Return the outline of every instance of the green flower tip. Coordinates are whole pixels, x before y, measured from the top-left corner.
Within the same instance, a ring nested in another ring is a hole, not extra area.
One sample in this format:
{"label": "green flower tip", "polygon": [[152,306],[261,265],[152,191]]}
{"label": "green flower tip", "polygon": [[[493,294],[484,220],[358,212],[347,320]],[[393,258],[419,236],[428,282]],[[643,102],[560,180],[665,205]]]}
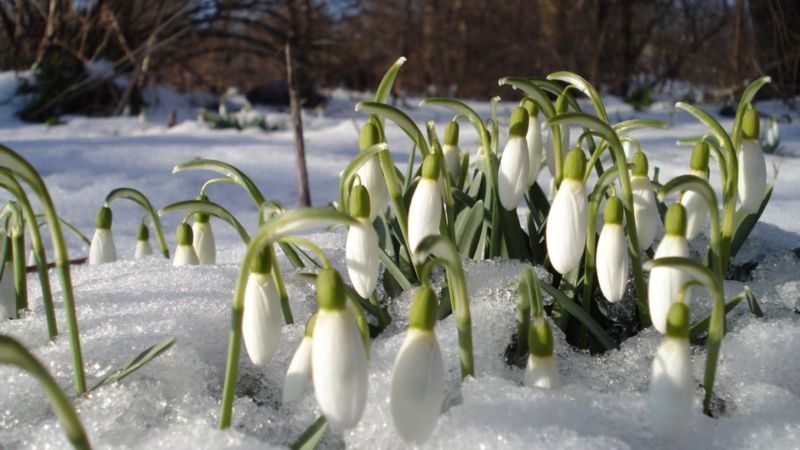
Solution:
{"label": "green flower tip", "polygon": [[317,313],[313,313],[309,318],[307,322],[304,335],[307,337],[313,337],[313,331],[314,327],[317,317]]}
{"label": "green flower tip", "polygon": [[193,234],[191,226],[185,223],[178,224],[176,231],[176,237],[178,245],[192,245],[193,241]]}
{"label": "green flower tip", "polygon": [[444,144],[454,146],[458,145],[459,135],[459,126],[456,121],[452,121],[447,124],[445,129],[444,140]]}
{"label": "green flower tip", "polygon": [[428,179],[437,180],[440,174],[440,167],[438,159],[435,154],[431,153],[424,159],[422,169],[422,177]]}
{"label": "green flower tip", "polygon": [[112,212],[110,208],[106,206],[99,207],[96,217],[96,228],[101,229],[111,229],[112,221]]}
{"label": "green flower tip", "polygon": [[703,141],[699,141],[695,146],[692,153],[690,166],[692,170],[706,172],[708,169],[710,151],[708,142]]}
{"label": "green flower tip", "polygon": [[380,142],[380,133],[378,127],[374,124],[370,122],[366,122],[362,127],[360,132],[359,145],[360,150],[363,150],[367,148]]}
{"label": "green flower tip", "polygon": [[685,207],[679,203],[674,203],[669,207],[665,216],[665,230],[667,235],[685,236],[687,220]]}
{"label": "green flower tip", "polygon": [[509,134],[512,136],[519,136],[524,137],[527,133],[529,121],[528,113],[526,109],[521,107],[516,107],[513,111],[511,115],[509,129]]}
{"label": "green flower tip", "polygon": [[352,189],[349,204],[349,210],[351,215],[356,218],[364,218],[369,217],[370,209],[370,198],[367,189],[362,185],[355,185]]}
{"label": "green flower tip", "polygon": [[346,300],[345,296],[344,285],[340,275],[334,268],[325,268],[317,275],[317,297],[320,308],[324,310],[341,310],[346,308]]}
{"label": "green flower tip", "polygon": [[409,328],[414,328],[426,331],[432,331],[437,320],[438,312],[438,301],[435,293],[428,285],[423,285],[418,289],[414,295],[409,316]]}
{"label": "green flower tip", "polygon": [[667,336],[675,338],[681,338],[685,339],[689,337],[690,329],[690,315],[688,306],[684,303],[679,302],[672,305],[669,310],[667,318]]}
{"label": "green flower tip", "polygon": [[537,318],[532,321],[529,333],[529,347],[532,354],[538,357],[551,357],[553,353],[554,343],[551,327],[548,321],[543,318]]}
{"label": "green flower tip", "polygon": [[649,170],[648,161],[646,155],[641,151],[637,151],[634,155],[632,159],[632,163],[634,167],[632,169],[632,176],[647,176]]}
{"label": "green flower tip", "polygon": [[760,127],[758,114],[756,110],[750,106],[745,112],[743,117],[742,128],[743,134],[746,139],[759,139],[760,133]]}
{"label": "green flower tip", "polygon": [[268,274],[271,270],[272,265],[272,261],[271,254],[268,248],[264,248],[259,252],[251,266],[251,272],[257,274]]}
{"label": "green flower tip", "polygon": [[604,219],[606,224],[621,224],[623,216],[623,206],[621,201],[617,196],[612,196],[607,200],[604,211]]}
{"label": "green flower tip", "polygon": [[[209,221],[209,215],[207,214],[198,212],[194,214],[194,218],[195,222],[200,223],[208,223]],[[197,198],[198,201],[208,202],[209,200],[207,196],[205,195],[199,195]]]}
{"label": "green flower tip", "polygon": [[524,106],[528,113],[529,117],[529,119],[531,119],[535,118],[538,114],[538,108],[536,104],[531,100],[528,100],[524,102]]}
{"label": "green flower tip", "polygon": [[586,168],[586,159],[582,149],[578,147],[573,147],[567,154],[565,159],[564,176],[565,178],[579,181],[583,181],[584,175]]}
{"label": "green flower tip", "polygon": [[137,238],[135,238],[139,241],[148,241],[149,239],[149,230],[147,226],[143,223],[141,223],[137,232]]}

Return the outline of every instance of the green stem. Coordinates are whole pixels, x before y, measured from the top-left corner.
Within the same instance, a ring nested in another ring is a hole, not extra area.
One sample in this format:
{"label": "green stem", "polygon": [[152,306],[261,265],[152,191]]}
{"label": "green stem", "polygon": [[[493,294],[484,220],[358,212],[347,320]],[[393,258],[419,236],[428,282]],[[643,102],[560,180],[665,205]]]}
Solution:
{"label": "green stem", "polygon": [[21,224],[12,226],[12,250],[14,273],[14,281],[17,303],[17,311],[21,310],[28,309],[27,281],[26,266],[26,253],[24,229]]}
{"label": "green stem", "polygon": [[111,202],[117,198],[124,198],[132,201],[136,203],[144,209],[146,213],[150,216],[151,222],[154,228],[162,255],[169,260],[169,248],[165,238],[158,214],[147,197],[139,191],[132,188],[122,187],[113,190],[107,194],[105,201],[106,205],[110,206]]}

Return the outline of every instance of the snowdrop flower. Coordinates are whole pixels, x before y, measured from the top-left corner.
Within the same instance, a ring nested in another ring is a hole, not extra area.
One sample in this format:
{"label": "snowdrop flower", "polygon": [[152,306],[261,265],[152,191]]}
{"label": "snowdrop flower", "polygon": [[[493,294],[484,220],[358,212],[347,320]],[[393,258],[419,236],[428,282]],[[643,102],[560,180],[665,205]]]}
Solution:
{"label": "snowdrop flower", "polygon": [[738,195],[743,209],[749,213],[757,212],[764,196],[766,188],[766,165],[762,148],[759,141],[759,120],[755,109],[748,109],[744,116],[742,127],[743,133],[741,145],[738,154]]}
{"label": "snowdrop flower", "polygon": [[352,285],[361,297],[368,298],[374,290],[377,284],[379,272],[379,251],[377,234],[369,220],[370,200],[367,189],[361,184],[353,187],[350,199],[350,213],[359,223],[351,226],[348,231],[346,242],[346,261],[347,269]]}
{"label": "snowdrop flower", "polygon": [[116,250],[111,229],[112,221],[112,212],[110,208],[104,205],[98,211],[96,218],[96,229],[91,242],[88,263],[93,265],[117,261]]}
{"label": "snowdrop flower", "polygon": [[[679,300],[680,291],[685,283],[689,281],[690,277],[680,269],[667,267],[654,267],[650,273],[648,295],[649,307],[651,318],[654,328],[663,334],[667,332],[667,316],[671,306]],[[688,242],[685,236],[686,228],[686,210],[679,202],[670,206],[665,217],[665,226],[666,234],[660,243],[655,254],[655,259],[667,257],[689,257],[689,251]],[[685,301],[689,303],[691,290],[686,292]]]}
{"label": "snowdrop flower", "polygon": [[442,355],[434,330],[437,317],[437,299],[433,290],[428,285],[424,285],[415,293],[410,312],[408,332],[395,361],[392,373],[390,399],[392,418],[399,435],[409,444],[420,445],[430,437],[435,429],[444,399],[444,373]]}
{"label": "snowdrop flower", "polygon": [[[362,183],[370,194],[371,206],[369,217],[371,223],[377,215],[385,209],[388,203],[388,192],[382,169],[377,154],[367,160],[359,169],[357,173]],[[373,145],[381,142],[380,133],[376,125],[370,122],[366,122],[361,129],[359,143],[360,150],[364,150]]]}
{"label": "snowdrop flower", "polygon": [[139,229],[137,233],[137,237],[135,249],[135,253],[134,258],[138,260],[146,257],[153,254],[152,247],[149,240],[149,230],[145,224],[141,222]]}
{"label": "snowdrop flower", "polygon": [[586,241],[587,233],[588,212],[586,188],[583,179],[585,170],[586,160],[582,150],[576,147],[569,152],[565,160],[564,178],[552,203],[547,221],[546,232],[546,239],[547,251],[552,265],[560,274],[565,274],[577,266],[582,256]]}
{"label": "snowdrop flower", "polygon": [[305,333],[288,367],[283,387],[283,394],[282,399],[283,403],[293,402],[302,398],[311,385],[312,364],[311,355],[313,330],[317,315],[315,312],[309,319],[306,325]]}
{"label": "snowdrop flower", "polygon": [[11,248],[11,240],[5,232],[0,231],[0,239],[5,240],[7,251],[6,260],[4,264],[0,278],[0,322],[10,318],[17,318],[16,299],[16,293],[14,284],[13,269],[13,258]]}
{"label": "snowdrop flower", "polygon": [[[693,191],[686,191],[682,193],[680,202],[686,208],[687,220],[686,236],[687,240],[693,240],[706,226],[709,219],[709,208],[706,200],[699,194]],[[695,147],[692,154],[691,163],[691,174],[707,181],[708,175],[709,150],[707,142],[700,142]]]}
{"label": "snowdrop flower", "polygon": [[652,363],[649,393],[649,401],[652,431],[661,438],[675,438],[682,434],[687,425],[691,410],[695,382],[692,372],[689,344],[689,309],[684,303],[676,303],[670,309],[667,323],[666,338],[659,348]]}
{"label": "snowdrop flower", "polygon": [[530,352],[524,376],[525,385],[532,388],[535,387],[546,389],[558,388],[561,384],[560,377],[553,358],[553,349],[554,345],[552,331],[551,327],[548,321],[542,317],[535,317],[532,321],[529,333],[529,346]]}
{"label": "snowdrop flower", "polygon": [[604,214],[605,223],[601,231],[597,247],[596,265],[598,281],[603,294],[609,302],[616,302],[621,299],[625,292],[628,276],[628,264],[627,244],[624,227],[622,223],[623,215],[623,206],[621,200],[615,196],[609,198],[606,203]]}
{"label": "snowdrop flower", "polygon": [[529,175],[528,186],[531,186],[536,180],[541,167],[541,163],[543,158],[543,148],[541,124],[538,118],[538,108],[531,102],[527,102],[526,106],[529,116],[529,124],[526,139],[528,145]]}
{"label": "snowdrop flower", "polygon": [[440,171],[439,162],[435,154],[430,154],[423,160],[422,175],[415,190],[410,204],[408,216],[408,236],[410,249],[413,253],[421,241],[427,236],[439,234],[439,227],[441,219],[442,197],[440,186],[438,180]]}
{"label": "snowdrop flower", "polygon": [[648,162],[644,153],[638,150],[634,155],[632,161],[634,165],[630,181],[632,192],[634,216],[639,246],[641,250],[646,250],[652,245],[655,237],[658,225],[659,217],[656,200],[652,185],[648,176]]}
{"label": "snowdrop flower", "polygon": [[199,260],[192,244],[193,238],[192,228],[187,223],[180,223],[176,230],[177,245],[173,261],[173,266],[192,265],[199,265]]}
{"label": "snowdrop flower", "polygon": [[245,290],[242,323],[243,338],[248,355],[253,364],[259,367],[265,367],[276,351],[281,335],[282,319],[283,321],[279,295],[272,279],[271,272],[272,261],[268,251],[264,249],[256,260],[250,270]]}
{"label": "snowdrop flower", "polygon": [[458,181],[460,177],[461,169],[460,165],[461,161],[461,152],[458,146],[459,132],[459,126],[457,122],[451,120],[448,124],[445,130],[444,143],[442,150],[448,173],[450,174],[451,179]]}
{"label": "snowdrop flower", "polygon": [[509,137],[501,157],[498,175],[498,193],[503,209],[512,210],[516,209],[529,184],[529,151],[526,136],[528,129],[528,112],[523,108],[517,106],[512,113],[510,121]]}
{"label": "snowdrop flower", "polygon": [[[199,263],[205,265],[211,265],[215,264],[216,255],[215,242],[212,230],[210,225],[209,214],[197,213],[194,216],[194,224],[192,225],[193,237],[193,246],[198,257]],[[208,201],[208,196],[202,195],[197,198],[202,201]]]}
{"label": "snowdrop flower", "polygon": [[311,351],[313,384],[317,401],[323,414],[334,429],[342,431],[351,428],[358,424],[364,412],[367,394],[367,360],[364,345],[354,314],[346,306],[346,299],[342,280],[338,272],[331,268],[321,270],[317,277],[317,293],[319,309],[313,331],[313,341]]}

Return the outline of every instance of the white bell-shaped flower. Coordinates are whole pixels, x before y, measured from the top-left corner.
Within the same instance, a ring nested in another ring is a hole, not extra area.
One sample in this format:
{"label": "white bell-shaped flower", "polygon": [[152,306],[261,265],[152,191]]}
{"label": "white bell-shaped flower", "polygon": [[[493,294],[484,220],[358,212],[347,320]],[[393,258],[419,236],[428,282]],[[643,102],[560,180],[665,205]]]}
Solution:
{"label": "white bell-shaped flower", "polygon": [[524,376],[525,386],[547,389],[557,388],[561,386],[560,376],[554,362],[553,352],[554,342],[552,334],[552,330],[548,321],[542,317],[535,317],[532,321],[529,336],[529,346],[530,352]]}
{"label": "white bell-shaped flower", "polygon": [[306,325],[305,333],[289,365],[284,382],[282,399],[283,403],[293,402],[301,399],[311,386],[312,368],[311,352],[313,339],[312,340],[314,326],[317,315],[313,314],[309,319]]}
{"label": "white bell-shaped flower", "polygon": [[[367,160],[357,171],[357,175],[370,194],[371,206],[369,217],[370,223],[387,207],[389,199],[388,191],[378,156],[374,155]],[[381,142],[380,133],[376,125],[368,122],[361,127],[359,143],[360,150],[365,150],[371,146]]]}
{"label": "white bell-shaped flower", "polygon": [[633,162],[634,166],[630,180],[633,200],[633,209],[639,246],[642,251],[648,249],[653,243],[658,228],[659,218],[658,209],[655,194],[651,182],[647,175],[648,171],[648,164],[647,159],[643,152],[639,151],[633,155]]}
{"label": "white bell-shaped flower", "polygon": [[312,376],[316,399],[323,414],[334,429],[343,430],[351,428],[358,424],[363,414],[367,396],[367,362],[365,348],[354,314],[346,306],[346,300],[343,283],[339,275],[334,269],[328,268],[321,271],[317,277],[317,294],[320,307],[314,327],[311,355],[312,359]]}
{"label": "white bell-shaped flower", "polygon": [[192,228],[187,223],[180,223],[176,229],[177,245],[173,261],[173,266],[194,265],[199,265],[199,260],[192,244],[193,238]]}
{"label": "white bell-shaped flower", "polygon": [[501,156],[497,180],[500,202],[504,209],[509,210],[516,209],[529,184],[529,151],[526,136],[528,128],[528,113],[524,108],[518,107],[512,113],[510,123],[508,140]]}
{"label": "white bell-shaped flower", "polygon": [[283,321],[280,299],[270,272],[272,263],[268,251],[263,251],[251,269],[245,289],[244,306],[242,321],[243,338],[248,355],[252,363],[259,367],[265,367],[272,357],[277,349],[281,336]]}
{"label": "white bell-shaped flower", "polygon": [[758,211],[766,190],[766,164],[763,150],[759,141],[759,121],[756,111],[750,108],[745,114],[742,127],[743,133],[741,145],[738,154],[738,195],[743,209],[751,214]]}
{"label": "white bell-shaped flower", "polygon": [[[671,306],[679,301],[681,289],[692,278],[680,269],[669,267],[654,267],[650,274],[648,291],[649,311],[654,328],[663,334],[667,332],[667,316]],[[686,210],[680,203],[671,204],[665,217],[665,224],[666,234],[660,243],[655,254],[655,259],[667,257],[689,257],[689,249],[688,242],[685,236],[686,226]],[[685,295],[684,302],[688,303],[690,299],[691,289]]]}
{"label": "white bell-shaped flower", "polygon": [[149,230],[146,225],[142,223],[139,228],[137,232],[137,236],[135,248],[134,258],[138,260],[146,257],[153,254],[153,250],[149,238]]}
{"label": "white bell-shaped flower", "polygon": [[117,257],[116,253],[116,249],[111,229],[112,221],[112,214],[111,209],[106,206],[102,206],[98,211],[96,218],[96,229],[92,238],[89,255],[88,263],[91,265],[101,264],[116,261]]}
{"label": "white bell-shaped flower", "polygon": [[444,373],[442,355],[434,330],[437,316],[437,299],[432,289],[424,285],[417,292],[414,297],[409,318],[410,322],[408,332],[395,361],[392,373],[390,399],[392,418],[399,435],[409,444],[419,445],[425,442],[432,434],[436,426],[441,410],[444,398]]}
{"label": "white bell-shaped flower", "polygon": [[[680,202],[686,208],[687,217],[686,239],[692,241],[706,226],[709,219],[709,207],[707,202],[703,196],[693,191],[686,191],[681,194]],[[709,144],[703,141],[697,144],[692,152],[691,165],[691,174],[707,181],[709,157]]]}
{"label": "white bell-shaped flower", "polygon": [[379,253],[378,236],[368,218],[370,207],[370,199],[366,188],[362,185],[355,185],[351,192],[349,213],[358,220],[358,224],[351,225],[347,233],[345,258],[349,277],[353,286],[361,297],[368,298],[374,290],[377,284],[379,273],[379,264],[380,258]]}
{"label": "white bell-shaped flower", "polygon": [[546,242],[548,255],[552,265],[559,273],[564,274],[576,267],[580,261],[586,243],[588,216],[588,210],[586,189],[583,180],[586,162],[585,157],[581,149],[576,147],[569,152],[565,160],[564,178],[552,203],[547,221],[546,232]]}
{"label": "white bell-shaped flower", "polygon": [[689,343],[689,310],[685,304],[677,303],[670,308],[666,337],[658,350],[652,364],[649,392],[649,402],[652,430],[658,436],[665,439],[674,439],[683,433],[688,423],[691,411],[695,382],[692,371]]}
{"label": "white bell-shaped flower", "polygon": [[606,203],[604,215],[605,223],[600,234],[597,246],[596,259],[596,271],[599,285],[603,294],[609,302],[617,302],[623,297],[627,284],[629,263],[625,230],[622,224],[623,214],[623,205],[619,198],[614,196],[609,198]]}
{"label": "white bell-shaped flower", "polygon": [[[192,226],[193,236],[193,246],[198,257],[199,263],[203,265],[213,265],[216,261],[216,252],[215,241],[208,214],[201,213],[197,213],[193,216],[195,220]],[[197,200],[208,201],[208,198],[204,195],[200,195]]]}
{"label": "white bell-shaped flower", "polygon": [[528,145],[529,175],[528,186],[531,186],[537,179],[541,166],[544,155],[541,123],[538,118],[538,112],[536,106],[529,101],[526,106],[529,114],[529,124],[526,139]]}
{"label": "white bell-shaped flower", "polygon": [[430,154],[423,160],[422,175],[413,194],[408,213],[408,236],[410,249],[413,253],[420,242],[429,235],[438,235],[442,211],[442,197],[440,185],[438,180],[440,172],[439,162],[434,154]]}
{"label": "white bell-shaped flower", "polygon": [[451,120],[448,124],[445,130],[444,143],[442,150],[447,170],[451,178],[455,181],[459,179],[461,171],[461,151],[458,145],[459,131],[459,126],[457,122]]}

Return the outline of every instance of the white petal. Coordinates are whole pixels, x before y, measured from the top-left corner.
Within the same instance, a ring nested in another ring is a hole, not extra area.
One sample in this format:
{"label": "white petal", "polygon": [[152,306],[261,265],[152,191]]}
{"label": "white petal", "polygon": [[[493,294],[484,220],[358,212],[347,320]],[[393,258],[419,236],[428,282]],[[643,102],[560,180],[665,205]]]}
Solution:
{"label": "white petal", "polygon": [[379,160],[378,156],[373,156],[362,165],[357,172],[361,180],[362,185],[366,188],[370,196],[370,221],[373,221],[378,214],[385,209],[388,203],[388,192]]}
{"label": "white petal", "polygon": [[628,276],[628,260],[627,243],[624,229],[621,224],[605,224],[598,240],[596,262],[598,282],[605,298],[612,303],[620,300],[625,292]]}
{"label": "white petal", "polygon": [[530,121],[528,131],[526,138],[528,146],[529,166],[528,174],[529,174],[528,186],[532,185],[536,180],[541,167],[543,156],[543,148],[541,124],[537,117],[533,117]]}
{"label": "white petal", "polygon": [[529,355],[524,377],[526,386],[547,389],[557,388],[561,386],[560,376],[555,366],[553,357],[538,357],[533,354]]}
{"label": "white petal", "polygon": [[116,261],[116,251],[112,233],[110,229],[96,229],[91,242],[88,262],[91,265],[106,263]]}
{"label": "white petal", "polygon": [[663,438],[671,438],[678,437],[685,430],[691,411],[694,387],[688,339],[679,339],[667,337],[659,348],[652,364],[649,397],[652,427],[655,434]]}
{"label": "white petal", "polygon": [[304,336],[293,357],[289,365],[283,387],[283,403],[299,400],[306,392],[310,387],[311,383],[312,365],[311,357],[312,341],[312,337]]}
{"label": "white petal", "polygon": [[430,235],[438,235],[441,216],[441,192],[438,181],[422,178],[419,182],[413,195],[409,209],[408,218],[408,228],[409,242],[412,252],[416,249],[417,245],[426,237]]}
{"label": "white petal", "polygon": [[375,288],[377,284],[379,272],[379,259],[378,236],[371,224],[365,220],[361,220],[359,224],[351,226],[348,232],[346,242],[346,264],[351,283],[360,296],[367,299]]}
{"label": "white petal", "polygon": [[141,259],[153,254],[153,250],[149,240],[137,240],[135,249],[135,253],[134,258],[137,259]]}
{"label": "white petal", "polygon": [[681,204],[685,207],[687,220],[686,231],[686,236],[687,240],[693,240],[705,227],[708,222],[709,212],[707,203],[703,196],[693,191],[685,191],[681,199]]}
{"label": "white petal", "polygon": [[243,338],[247,352],[254,365],[261,367],[265,367],[274,354],[280,341],[283,319],[279,296],[269,274],[255,274],[251,273],[248,278],[245,293],[242,323]]}
{"label": "white petal", "polygon": [[390,401],[393,420],[399,434],[407,443],[419,445],[426,441],[432,434],[436,426],[441,410],[444,398],[444,374],[442,357],[439,345],[433,332],[414,329],[410,329],[395,361],[392,375]]}
{"label": "white petal", "polygon": [[191,265],[198,265],[199,261],[196,253],[193,246],[189,245],[178,245],[176,248],[173,263],[174,266]]}
{"label": "white petal", "polygon": [[632,158],[636,151],[636,150],[632,142],[628,141],[622,141],[622,146],[626,160],[630,162]]}
{"label": "white petal", "polygon": [[738,154],[738,194],[743,209],[751,213],[757,212],[763,198],[766,187],[766,165],[762,149],[760,145],[757,141],[747,139],[742,142],[742,148]]}
{"label": "white petal", "polygon": [[16,293],[13,278],[13,270],[10,264],[8,264],[3,272],[3,274],[0,278],[0,314],[2,314],[0,321],[10,318],[17,318],[16,299]]}
{"label": "white petal", "polygon": [[346,309],[330,311],[324,309],[319,311],[313,331],[312,358],[312,376],[316,399],[324,415],[334,429],[339,430],[349,429],[358,424],[365,408],[367,393],[367,361],[362,339],[356,321],[351,312]]}
{"label": "white petal", "polygon": [[215,264],[216,255],[215,242],[211,226],[209,222],[199,223],[195,222],[192,226],[193,234],[193,246],[198,257],[199,263],[205,265],[211,265]]}
{"label": "white petal", "polygon": [[565,274],[577,266],[583,253],[586,241],[588,215],[587,208],[587,200],[584,183],[575,180],[564,179],[551,205],[546,228],[546,241],[548,254],[553,267],[560,273]]}
{"label": "white petal", "polygon": [[[678,301],[680,289],[690,278],[686,273],[679,269],[667,267],[656,267],[651,270],[649,280],[648,297],[651,320],[655,329],[664,334],[666,333],[666,323],[668,311],[672,305]],[[659,245],[654,258],[671,257],[689,257],[688,241],[683,236],[666,235]],[[691,295],[691,289],[685,297],[685,303],[689,303]]]}
{"label": "white petal", "polygon": [[529,167],[528,146],[525,137],[517,136],[511,136],[505,146],[500,162],[498,177],[498,193],[502,206],[507,210],[512,210],[517,208],[521,199],[527,188],[529,180]]}
{"label": "white petal", "polygon": [[450,145],[444,145],[442,149],[448,172],[453,179],[457,180],[460,174],[460,161],[461,157],[460,150],[458,146]]}
{"label": "white petal", "polygon": [[635,220],[638,240],[640,249],[645,250],[651,246],[655,237],[659,220],[657,205],[655,195],[650,180],[644,176],[632,176],[631,183]]}

